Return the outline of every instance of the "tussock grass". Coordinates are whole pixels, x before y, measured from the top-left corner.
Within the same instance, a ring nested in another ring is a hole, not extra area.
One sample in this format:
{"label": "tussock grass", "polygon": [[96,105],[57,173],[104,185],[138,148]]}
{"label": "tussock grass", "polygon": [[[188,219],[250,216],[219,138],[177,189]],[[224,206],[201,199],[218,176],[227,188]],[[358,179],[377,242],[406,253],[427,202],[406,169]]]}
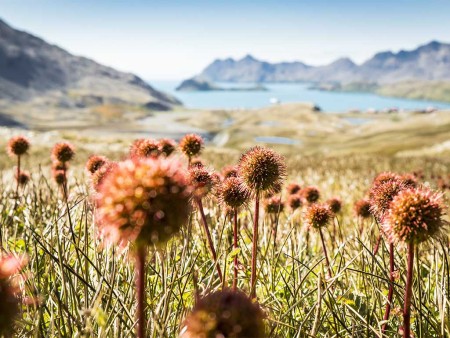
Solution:
{"label": "tussock grass", "polygon": [[[333,278],[328,280],[319,234],[304,227],[301,210],[292,214],[288,209],[276,217],[278,224],[276,249],[273,245],[271,219],[262,212],[257,267],[259,276],[256,287],[257,297],[267,316],[266,322],[269,337],[374,337],[380,334],[389,281],[389,257],[387,245],[384,241],[376,257],[372,252],[380,229],[374,220],[359,221],[353,212],[353,203],[364,197],[374,175],[382,171],[406,172],[420,169],[424,170],[426,184],[434,185],[433,175],[447,175],[450,171],[450,160],[418,157],[397,159],[388,157],[345,156],[341,157],[303,157],[295,154],[287,158],[289,180],[319,187],[323,201],[336,195],[343,199],[343,210],[333,221],[337,230],[335,238],[331,224],[324,232]],[[64,201],[55,183],[50,180],[50,170],[45,156],[49,151],[40,149],[38,158],[31,154],[25,162],[32,173],[32,180],[21,193],[19,203],[15,205],[12,162],[3,157],[0,184],[0,209],[1,241],[4,251],[29,254],[29,262],[25,270],[29,277],[25,284],[25,295],[36,298],[38,304],[24,306],[18,337],[129,337],[134,335],[136,300],[134,286],[134,269],[126,251],[106,246],[97,235],[90,188],[82,164],[88,153],[83,151],[70,169],[68,205]],[[147,331],[151,337],[177,337],[182,320],[193,305],[196,292],[202,293],[222,288],[202,232],[198,212],[193,212],[188,223],[179,235],[159,250],[151,250],[146,265],[146,291]],[[450,335],[450,249],[448,236],[442,240],[434,240],[420,247],[414,272],[412,324],[416,337],[442,337]],[[232,220],[224,216],[214,199],[210,198],[203,202],[212,237],[227,283],[231,285],[233,271]],[[240,266],[238,288],[250,292],[253,205],[239,212],[239,258]],[[395,337],[402,322],[401,310],[405,283],[406,256],[404,248],[397,247],[395,266],[399,272],[394,287],[394,302],[386,337]],[[210,149],[205,152],[204,159],[218,169],[237,160],[239,153]]]}

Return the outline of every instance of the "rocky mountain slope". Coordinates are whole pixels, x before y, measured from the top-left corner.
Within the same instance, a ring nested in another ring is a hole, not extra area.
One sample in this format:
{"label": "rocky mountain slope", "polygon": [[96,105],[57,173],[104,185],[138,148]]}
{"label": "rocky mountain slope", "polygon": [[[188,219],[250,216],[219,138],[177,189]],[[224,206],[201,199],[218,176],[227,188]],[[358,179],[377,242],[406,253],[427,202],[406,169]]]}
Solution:
{"label": "rocky mountain slope", "polygon": [[153,88],[136,75],[118,71],[112,68],[104,66],[84,57],[74,56],[58,46],[52,45],[37,37],[25,32],[17,30],[0,20],[0,112],[8,115],[19,122],[29,125],[57,125],[63,120],[72,123],[106,123],[112,119],[131,118],[141,110],[156,107],[160,109],[169,109],[173,106],[181,104],[178,100]]}

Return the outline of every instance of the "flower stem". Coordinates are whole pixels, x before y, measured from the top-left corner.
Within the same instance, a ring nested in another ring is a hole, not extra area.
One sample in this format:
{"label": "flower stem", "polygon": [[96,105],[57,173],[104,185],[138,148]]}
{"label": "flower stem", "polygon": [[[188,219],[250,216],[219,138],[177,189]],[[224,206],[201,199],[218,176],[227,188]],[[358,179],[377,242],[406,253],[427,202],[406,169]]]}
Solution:
{"label": "flower stem", "polygon": [[145,336],[145,281],[145,271],[146,249],[144,246],[140,245],[137,250],[136,256],[135,269],[136,271],[135,276],[136,280],[137,300],[137,311],[136,315],[137,319],[137,327],[136,336],[139,338],[144,338]]}
{"label": "flower stem", "polygon": [[391,243],[389,246],[390,264],[390,281],[389,286],[388,297],[385,309],[385,313],[383,319],[385,322],[382,327],[381,332],[383,334],[385,333],[387,326],[387,322],[389,318],[390,314],[393,296],[394,288],[394,272],[395,268],[394,261],[394,244]]}
{"label": "flower stem", "polygon": [[[237,210],[235,207],[234,211],[234,215],[233,239],[233,246],[235,250],[238,248],[238,225],[237,214]],[[234,259],[234,270],[233,287],[232,285],[233,291],[237,290],[238,267],[238,259],[237,254],[236,252]]]}
{"label": "flower stem", "polygon": [[321,240],[324,253],[327,267],[328,269],[328,275],[330,279],[332,278],[330,262],[329,261],[328,255],[324,239],[323,234],[320,226],[319,228],[319,232]]}
{"label": "flower stem", "polygon": [[404,299],[403,320],[404,318],[403,327],[403,338],[410,338],[411,332],[410,326],[411,312],[412,285],[413,275],[414,251],[414,243],[408,243],[408,249],[407,268],[406,287],[405,292]]}
{"label": "flower stem", "polygon": [[19,197],[19,189],[20,171],[21,161],[21,157],[19,154],[17,157],[17,171],[16,176],[17,174],[16,181],[16,199],[20,198]]}
{"label": "flower stem", "polygon": [[373,253],[374,256],[377,255],[377,254],[379,250],[380,245],[382,238],[382,234],[380,233],[377,239],[377,240]]}
{"label": "flower stem", "polygon": [[250,298],[255,298],[256,296],[256,279],[257,275],[256,273],[257,249],[258,231],[259,213],[260,195],[258,191],[256,194],[255,203],[254,223],[253,232],[252,254],[251,271],[251,289]]}
{"label": "flower stem", "polygon": [[208,243],[214,262],[216,266],[217,272],[219,276],[221,283],[223,283],[223,277],[221,269],[219,263],[217,259],[217,256],[211,236],[208,226],[202,203],[201,198],[197,197],[195,199],[201,216],[202,222],[206,235]]}

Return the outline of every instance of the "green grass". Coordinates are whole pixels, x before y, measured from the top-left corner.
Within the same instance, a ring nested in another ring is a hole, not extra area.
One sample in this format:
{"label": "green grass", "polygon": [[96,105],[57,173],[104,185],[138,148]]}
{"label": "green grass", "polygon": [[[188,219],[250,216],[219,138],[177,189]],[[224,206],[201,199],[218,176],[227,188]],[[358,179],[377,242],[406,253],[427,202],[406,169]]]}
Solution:
{"label": "green grass", "polygon": [[[333,272],[333,280],[326,281],[326,268],[318,234],[304,227],[301,210],[293,214],[287,210],[280,215],[276,250],[273,246],[271,220],[262,213],[260,232],[257,293],[258,299],[266,314],[268,337],[373,337],[379,334],[387,295],[389,274],[387,243],[383,244],[378,256],[373,256],[372,251],[379,232],[378,225],[372,220],[361,222],[353,214],[353,203],[365,195],[376,172],[389,170],[404,172],[422,169],[426,175],[425,181],[434,187],[434,176],[450,174],[450,163],[448,159],[418,157],[397,159],[393,157],[353,155],[335,157],[315,156],[305,157],[292,152],[287,161],[290,181],[297,181],[303,185],[315,185],[320,188],[322,200],[339,195],[344,201],[343,211],[325,231],[325,235]],[[81,146],[75,164],[70,169],[70,199],[66,206],[57,185],[49,179],[48,148],[35,149],[23,165],[32,172],[32,182],[21,192],[19,204],[15,207],[12,161],[1,155],[0,219],[3,249],[8,252],[26,253],[30,260],[24,272],[29,276],[25,283],[25,295],[36,298],[38,304],[23,306],[17,337],[127,337],[135,335],[135,300],[133,260],[126,251],[106,245],[97,234],[89,180],[82,166],[89,152]],[[152,250],[147,260],[146,296],[147,330],[150,337],[177,337],[183,318],[193,305],[195,292],[204,293],[221,288],[198,218],[198,213],[194,211],[181,233],[160,250]],[[416,337],[442,337],[450,334],[450,265],[449,237],[440,241],[434,240],[421,246],[414,277],[413,296],[413,327]],[[221,264],[230,285],[232,277],[232,227],[229,219],[224,217],[214,197],[205,202],[207,217]],[[251,206],[240,213],[239,258],[242,267],[238,287],[249,292],[253,206]],[[395,337],[402,322],[401,311],[405,281],[406,251],[399,246],[396,252],[396,266],[400,276],[395,282],[394,305],[386,337]],[[223,165],[235,163],[240,152],[208,148],[203,158],[219,171]],[[120,159],[124,152],[109,151],[107,155]],[[198,291],[195,286],[194,275],[197,279]]]}

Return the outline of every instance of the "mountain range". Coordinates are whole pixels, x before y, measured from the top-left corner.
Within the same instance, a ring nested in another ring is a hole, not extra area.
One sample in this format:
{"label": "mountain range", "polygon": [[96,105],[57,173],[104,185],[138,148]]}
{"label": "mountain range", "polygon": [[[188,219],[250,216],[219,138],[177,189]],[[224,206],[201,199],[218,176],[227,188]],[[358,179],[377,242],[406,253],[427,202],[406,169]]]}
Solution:
{"label": "mountain range", "polygon": [[271,63],[259,60],[250,55],[238,60],[230,58],[216,60],[206,67],[199,76],[210,81],[243,82],[335,82],[345,84],[356,82],[383,84],[414,80],[427,81],[443,80],[450,81],[450,44],[433,41],[410,51],[402,50],[397,53],[389,51],[378,53],[365,62],[359,65],[348,58],[342,58],[323,66],[312,66],[299,61],[291,62]]}
{"label": "mountain range", "polygon": [[0,113],[8,115],[19,122],[25,122],[29,124],[34,121],[42,126],[53,123],[52,116],[58,116],[68,123],[72,120],[85,120],[92,124],[104,122],[113,117],[120,119],[129,111],[137,111],[142,108],[149,109],[164,110],[181,104],[177,99],[155,89],[140,78],[133,74],[121,72],[84,57],[76,56],[29,33],[17,30],[0,20]]}

